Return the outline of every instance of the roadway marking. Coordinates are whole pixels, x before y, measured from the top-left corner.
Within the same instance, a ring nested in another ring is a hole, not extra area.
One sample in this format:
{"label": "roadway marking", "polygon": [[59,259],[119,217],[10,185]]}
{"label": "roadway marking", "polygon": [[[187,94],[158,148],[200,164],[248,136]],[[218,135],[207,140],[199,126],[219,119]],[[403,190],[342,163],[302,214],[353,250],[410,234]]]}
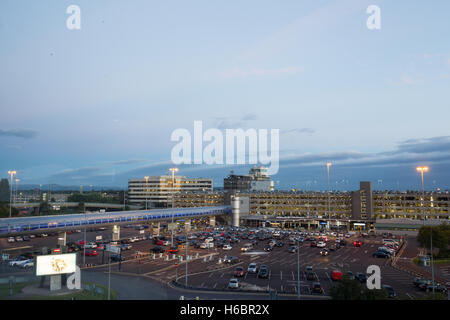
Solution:
{"label": "roadway marking", "polygon": [[216,288],[217,284],[217,282],[216,282],[213,287],[214,288]]}
{"label": "roadway marking", "polygon": [[282,271],[280,269],[280,280],[282,280]]}
{"label": "roadway marking", "polygon": [[295,280],[294,273],[292,270],[292,276],[293,280]]}
{"label": "roadway marking", "polygon": [[223,272],[220,277],[221,278],[223,278],[224,274]]}

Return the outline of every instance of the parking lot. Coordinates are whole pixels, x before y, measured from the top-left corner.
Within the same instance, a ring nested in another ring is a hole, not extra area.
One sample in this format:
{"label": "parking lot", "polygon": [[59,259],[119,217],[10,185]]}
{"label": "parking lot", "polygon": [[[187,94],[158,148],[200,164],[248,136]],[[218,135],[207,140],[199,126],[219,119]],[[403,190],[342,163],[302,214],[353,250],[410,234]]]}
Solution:
{"label": "parking lot", "polygon": [[[321,248],[311,246],[311,241],[304,241],[299,248],[300,274],[300,290],[298,286],[298,254],[290,251],[289,237],[298,237],[298,234],[283,233],[275,240],[284,242],[284,246],[274,246],[272,251],[265,251],[268,242],[274,238],[272,232],[264,232],[267,238],[261,239],[256,238],[252,240],[255,244],[249,251],[244,252],[240,249],[251,240],[246,238],[251,234],[257,235],[260,230],[250,229],[231,230],[227,228],[218,228],[213,232],[205,232],[206,229],[191,231],[189,238],[193,233],[196,239],[191,241],[204,242],[206,238],[213,237],[214,248],[203,249],[190,244],[186,255],[185,247],[180,247],[176,254],[167,254],[170,245],[161,246],[165,249],[164,253],[151,253],[150,249],[156,247],[147,228],[143,234],[134,228],[121,228],[121,238],[127,239],[135,237],[148,239],[130,243],[132,249],[121,252],[125,261],[112,263],[111,271],[145,276],[165,282],[175,279],[181,284],[185,284],[186,264],[186,256],[188,256],[188,285],[192,287],[216,290],[227,290],[231,278],[238,278],[239,288],[250,291],[260,291],[275,290],[279,293],[296,294],[299,290],[302,295],[312,294],[311,289],[313,282],[319,282],[323,289],[323,295],[329,294],[331,287],[337,283],[330,278],[332,270],[341,270],[344,274],[350,271],[354,274],[365,273],[368,265],[379,265],[381,270],[382,283],[393,287],[399,298],[406,299],[422,296],[426,293],[417,290],[413,285],[414,276],[395,269],[390,265],[390,259],[376,258],[371,255],[384,243],[381,235],[366,237],[356,234],[348,238],[344,237],[346,244],[324,256],[320,254]],[[44,246],[55,247],[56,236],[33,238],[30,242],[7,243],[5,239],[1,239],[2,252],[10,252],[16,255],[25,251],[37,250]],[[85,261],[88,266],[85,270],[108,271],[108,253],[97,249],[87,249],[98,251],[98,256],[85,256]],[[259,266],[266,265],[268,269],[268,278],[258,278],[257,274],[246,273],[249,263],[255,263]],[[110,239],[111,230],[86,232],[87,242],[94,242],[97,236],[102,235],[102,239]],[[220,239],[224,240],[227,236],[232,237],[231,250],[225,250],[217,245]],[[67,234],[67,242],[76,242],[84,238],[83,232]],[[307,280],[305,271],[307,266],[311,267],[316,277],[315,281]],[[243,267],[245,272],[242,277],[235,277],[234,272],[237,266]],[[334,244],[336,236],[327,235],[326,249]],[[236,256],[239,261],[231,265],[225,262],[225,257]],[[2,272],[11,272],[18,269],[2,265]],[[354,240],[360,240],[364,243],[359,248],[353,245]],[[77,258],[80,265],[83,260],[82,249]],[[318,238],[318,233],[304,236]],[[166,233],[166,239],[170,241],[170,235]]]}

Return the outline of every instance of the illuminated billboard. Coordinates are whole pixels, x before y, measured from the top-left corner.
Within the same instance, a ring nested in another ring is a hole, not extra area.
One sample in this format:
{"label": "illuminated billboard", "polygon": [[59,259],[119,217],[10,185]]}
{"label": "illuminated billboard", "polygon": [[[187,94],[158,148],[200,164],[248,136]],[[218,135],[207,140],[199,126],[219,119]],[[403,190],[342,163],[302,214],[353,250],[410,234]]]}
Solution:
{"label": "illuminated billboard", "polygon": [[68,254],[57,254],[37,256],[36,259],[36,276],[52,275],[74,273],[76,269],[76,253],[72,253]]}

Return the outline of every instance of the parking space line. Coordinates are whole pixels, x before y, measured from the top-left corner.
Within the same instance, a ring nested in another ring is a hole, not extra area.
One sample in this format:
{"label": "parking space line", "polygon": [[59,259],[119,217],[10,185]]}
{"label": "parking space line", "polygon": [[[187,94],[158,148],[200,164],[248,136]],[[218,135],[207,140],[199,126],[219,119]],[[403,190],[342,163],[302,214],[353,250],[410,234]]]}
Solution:
{"label": "parking space line", "polygon": [[282,280],[282,271],[280,269],[280,280]]}
{"label": "parking space line", "polygon": [[292,270],[292,276],[293,280],[295,280],[294,273]]}

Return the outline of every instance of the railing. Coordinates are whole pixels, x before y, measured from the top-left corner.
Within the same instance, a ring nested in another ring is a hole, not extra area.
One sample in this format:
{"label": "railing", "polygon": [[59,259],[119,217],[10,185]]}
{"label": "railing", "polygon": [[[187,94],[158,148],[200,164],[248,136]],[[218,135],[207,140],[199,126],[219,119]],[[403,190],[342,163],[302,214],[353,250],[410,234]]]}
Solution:
{"label": "railing", "polygon": [[[0,220],[0,235],[5,235],[24,232],[35,231],[33,230],[41,231],[51,229],[59,229],[72,228],[78,226],[89,226],[119,223],[130,222],[137,222],[161,220],[172,218],[172,213],[166,213],[157,212],[154,214],[134,212],[127,212],[126,214],[118,212],[109,212],[101,214],[79,214],[67,216],[49,216],[37,217],[15,218],[7,218]],[[193,208],[185,209],[178,208],[174,211],[182,211],[173,213],[173,218],[184,218],[194,216],[205,216],[231,213],[231,207],[223,206],[222,207],[208,210],[207,208]],[[41,222],[38,220],[54,220],[47,222]],[[100,215],[115,216],[106,218]],[[164,209],[170,212],[172,212],[172,209]],[[14,220],[20,220],[20,222],[14,222]],[[34,220],[36,223],[29,223]],[[57,220],[64,219],[61,221]]]}

